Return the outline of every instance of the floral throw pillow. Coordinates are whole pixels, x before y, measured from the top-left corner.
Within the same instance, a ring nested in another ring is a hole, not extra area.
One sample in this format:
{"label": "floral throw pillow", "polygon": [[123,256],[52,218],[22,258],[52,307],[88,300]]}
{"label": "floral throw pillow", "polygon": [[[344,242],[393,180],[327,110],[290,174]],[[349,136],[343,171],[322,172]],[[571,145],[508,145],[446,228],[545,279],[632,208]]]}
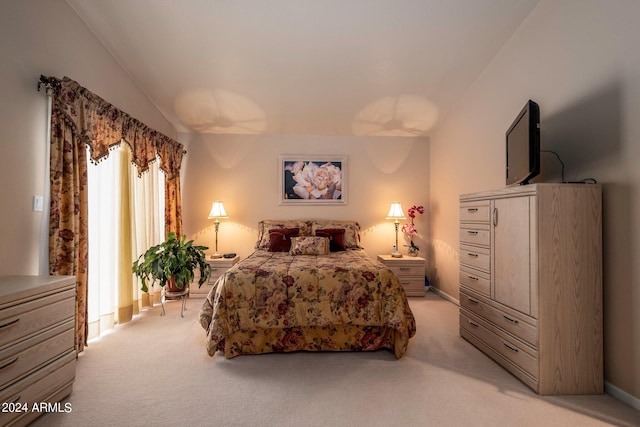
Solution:
{"label": "floral throw pillow", "polygon": [[329,252],[329,240],[327,237],[309,236],[301,236],[299,237],[294,237],[290,240],[292,241],[290,252],[291,255],[327,255]]}
{"label": "floral throw pillow", "polygon": [[269,249],[270,241],[269,231],[273,229],[284,228],[299,228],[299,235],[309,235],[308,226],[305,221],[293,220],[263,220],[258,223],[258,241],[256,245],[256,249]]}
{"label": "floral throw pillow", "polygon": [[288,252],[291,247],[291,238],[299,236],[299,228],[276,228],[269,230],[269,237],[270,241],[269,245],[268,250],[272,252]]}
{"label": "floral throw pillow", "polygon": [[316,236],[325,237],[329,238],[330,252],[345,251],[346,249],[344,240],[345,236],[345,228],[335,228],[333,229],[329,228],[326,229],[318,229],[314,232]]}

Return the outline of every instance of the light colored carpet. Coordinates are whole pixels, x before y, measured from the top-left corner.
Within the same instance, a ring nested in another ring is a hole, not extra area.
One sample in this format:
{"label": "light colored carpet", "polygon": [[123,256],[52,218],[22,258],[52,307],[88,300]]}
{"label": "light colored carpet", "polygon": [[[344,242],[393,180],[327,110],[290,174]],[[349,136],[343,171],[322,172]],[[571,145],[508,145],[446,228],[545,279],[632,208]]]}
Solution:
{"label": "light colored carpet", "polygon": [[399,361],[387,350],[368,353],[301,353],[241,356],[228,360],[219,354],[211,358],[205,353],[204,332],[196,320],[202,300],[190,299],[182,320],[179,302],[167,302],[167,316],[160,317],[160,306],[147,310],[130,323],[118,327],[116,331],[95,342],[79,357],[74,391],[67,401],[72,405],[71,413],[48,413],[35,422],[36,426],[396,426],[565,426],[640,425],[640,413],[608,395],[586,396],[540,397],[461,338],[458,333],[458,307],[430,292],[423,298],[411,298],[410,304],[417,321],[417,335],[410,341],[408,353]]}

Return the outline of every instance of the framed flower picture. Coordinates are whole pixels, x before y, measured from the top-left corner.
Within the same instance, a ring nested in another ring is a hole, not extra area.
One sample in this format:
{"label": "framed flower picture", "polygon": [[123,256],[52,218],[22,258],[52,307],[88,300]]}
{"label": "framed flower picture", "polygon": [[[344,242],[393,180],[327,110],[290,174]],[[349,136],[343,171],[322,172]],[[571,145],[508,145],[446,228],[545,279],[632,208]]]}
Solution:
{"label": "framed flower picture", "polygon": [[279,184],[280,204],[318,205],[322,204],[343,205],[347,203],[347,156],[299,155],[281,155],[279,159]]}

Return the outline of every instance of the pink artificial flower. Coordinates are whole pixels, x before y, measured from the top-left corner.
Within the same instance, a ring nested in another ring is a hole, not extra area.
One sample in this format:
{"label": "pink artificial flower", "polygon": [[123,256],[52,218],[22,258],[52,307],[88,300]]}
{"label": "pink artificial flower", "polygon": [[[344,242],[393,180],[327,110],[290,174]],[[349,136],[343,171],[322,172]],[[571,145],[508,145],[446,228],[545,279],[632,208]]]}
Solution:
{"label": "pink artificial flower", "polygon": [[404,224],[402,227],[402,231],[411,238],[418,233],[415,228],[414,224],[414,220],[416,213],[423,214],[425,210],[423,206],[418,206],[414,205],[408,209],[408,215],[411,219],[411,223]]}
{"label": "pink artificial flower", "polygon": [[417,231],[414,226],[414,224],[407,223],[402,226],[402,232],[408,235],[411,236],[416,235]]}

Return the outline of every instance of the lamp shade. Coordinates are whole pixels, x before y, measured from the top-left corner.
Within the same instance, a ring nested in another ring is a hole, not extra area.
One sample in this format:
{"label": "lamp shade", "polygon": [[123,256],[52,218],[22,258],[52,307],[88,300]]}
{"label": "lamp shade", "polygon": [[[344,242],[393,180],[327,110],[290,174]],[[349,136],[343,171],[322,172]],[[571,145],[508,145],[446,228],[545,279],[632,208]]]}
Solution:
{"label": "lamp shade", "polygon": [[223,202],[219,201],[215,201],[212,205],[211,210],[209,214],[208,219],[213,219],[228,218],[228,216],[223,205]]}
{"label": "lamp shade", "polygon": [[395,220],[402,220],[406,219],[402,208],[400,203],[396,201],[391,204],[387,217],[386,218],[386,219]]}

